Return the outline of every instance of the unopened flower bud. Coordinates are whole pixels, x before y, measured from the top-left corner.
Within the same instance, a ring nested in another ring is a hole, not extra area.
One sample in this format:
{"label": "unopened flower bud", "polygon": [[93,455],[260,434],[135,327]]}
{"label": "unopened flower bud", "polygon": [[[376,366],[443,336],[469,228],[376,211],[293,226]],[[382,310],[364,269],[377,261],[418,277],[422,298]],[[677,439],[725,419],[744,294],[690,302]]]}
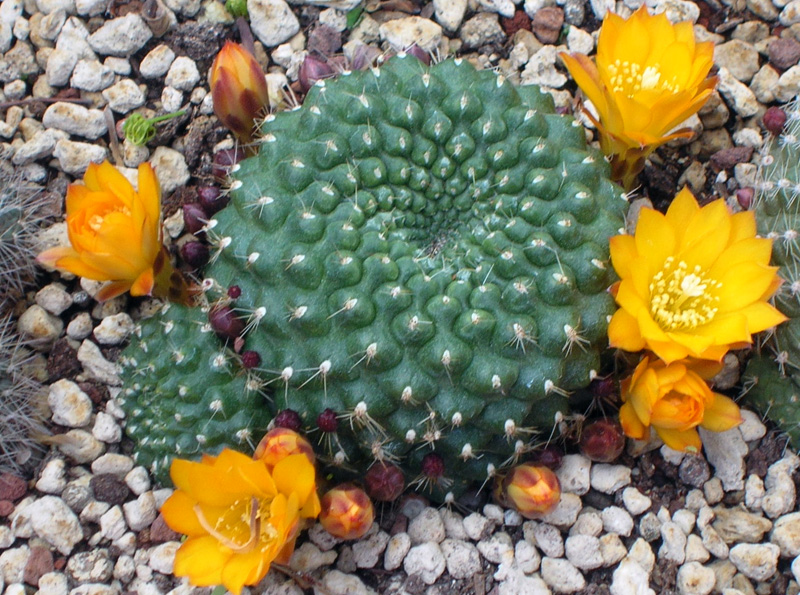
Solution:
{"label": "unopened flower bud", "polygon": [[749,210],[752,206],[755,193],[753,187],[745,187],[737,190],[736,193],[736,198],[741,208],[745,210]]}
{"label": "unopened flower bud", "polygon": [[187,203],[182,206],[182,208],[184,223],[187,231],[192,234],[198,235],[202,230],[208,219],[208,213],[203,209],[199,203]]}
{"label": "unopened flower bud", "polygon": [[202,186],[197,188],[197,193],[199,202],[203,209],[209,216],[216,213],[226,206],[230,200],[230,195],[221,193],[220,189],[215,186]]}
{"label": "unopened flower bud", "polygon": [[777,136],[782,132],[787,119],[787,115],[785,111],[779,107],[774,106],[767,109],[764,114],[762,120],[765,128],[773,135]]}
{"label": "unopened flower bud", "polygon": [[278,412],[273,421],[276,427],[286,428],[297,432],[302,428],[302,421],[298,412],[292,409],[287,408]]}
{"label": "unopened flower bud", "polygon": [[533,518],[539,514],[545,514],[552,511],[559,503],[561,495],[560,485],[557,477],[553,471],[546,467],[529,464],[523,464],[511,469],[503,482],[504,501],[510,506],[514,508],[523,516],[527,518]]}
{"label": "unopened flower bud", "polygon": [[337,413],[328,407],[317,416],[317,426],[322,432],[329,433],[337,432],[339,423]]}
{"label": "unopened flower bud", "polygon": [[253,55],[242,46],[232,42],[227,42],[218,54],[211,68],[210,83],[214,109],[219,120],[243,142],[248,144],[252,139],[256,119],[269,103],[268,89],[264,73]]}
{"label": "unopened flower bud", "polygon": [[246,157],[243,150],[238,147],[229,149],[223,149],[214,153],[212,164],[212,173],[214,177],[221,180],[225,180],[228,176],[232,166],[236,164]]}
{"label": "unopened flower bud", "polygon": [[326,62],[308,53],[298,71],[298,80],[303,91],[307,92],[318,80],[328,78],[334,75],[334,69]]}
{"label": "unopened flower bud", "polygon": [[559,447],[550,445],[534,452],[533,455],[534,462],[549,468],[552,470],[556,470],[562,465],[564,453]]}
{"label": "unopened flower bud", "polygon": [[185,263],[194,268],[201,268],[206,265],[210,257],[208,246],[202,242],[190,241],[182,245],[180,249],[181,257]]}
{"label": "unopened flower bud", "polygon": [[288,455],[303,454],[313,463],[316,459],[311,444],[302,436],[293,430],[282,427],[276,427],[265,434],[255,450],[253,458],[262,461],[271,469]]}
{"label": "unopened flower bud", "polygon": [[233,309],[227,306],[219,306],[210,310],[208,316],[211,327],[220,338],[224,340],[234,340],[240,336],[244,331],[244,322],[237,315]]}
{"label": "unopened flower bud", "polygon": [[403,492],[405,485],[405,479],[403,473],[396,465],[381,463],[379,462],[372,466],[367,472],[364,478],[365,483],[368,494],[375,500],[385,502],[390,502],[396,500]]}
{"label": "unopened flower bud", "polygon": [[592,461],[602,463],[609,463],[620,457],[625,445],[625,437],[619,422],[604,418],[591,423],[582,430],[579,444],[581,452]]}
{"label": "unopened flower bud", "polygon": [[374,518],[374,510],[372,502],[364,490],[352,484],[341,484],[326,493],[321,500],[321,512],[319,516],[319,520],[323,527],[332,535],[341,539],[357,539],[365,535],[372,525]]}

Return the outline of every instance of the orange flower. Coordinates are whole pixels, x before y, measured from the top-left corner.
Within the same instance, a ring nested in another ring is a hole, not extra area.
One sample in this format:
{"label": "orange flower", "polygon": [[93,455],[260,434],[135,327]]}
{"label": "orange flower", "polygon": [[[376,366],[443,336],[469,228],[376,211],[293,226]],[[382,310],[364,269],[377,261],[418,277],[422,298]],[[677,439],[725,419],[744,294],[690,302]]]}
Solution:
{"label": "orange flower", "polygon": [[769,266],[772,240],[757,238],[753,212],[730,214],[723,200],[718,200],[700,208],[690,191],[684,189],[677,195],[665,215],[651,209],[642,209],[634,236],[622,235],[610,238],[610,251],[612,263],[621,280],[613,289],[619,309],[612,317],[608,330],[610,346],[633,352],[648,349],[667,363],[690,357],[720,361],[729,349],[745,346],[752,342],[752,335],[783,322],[787,318],[767,302],[780,284],[775,267]]}
{"label": "orange flower", "polygon": [[281,427],[276,427],[268,432],[261,440],[255,450],[253,458],[262,461],[271,470],[277,463],[288,455],[299,454],[305,455],[313,465],[315,461],[315,457],[312,446],[304,437],[290,429]]}
{"label": "orange flower", "polygon": [[599,123],[591,114],[587,114],[597,127],[603,152],[612,157],[612,175],[627,189],[633,187],[636,175],[640,172],[648,155],[660,145],[673,139],[690,136],[690,131],[669,132],[699,110],[709,97],[716,83],[716,77],[705,78],[713,63],[713,44],[709,42],[696,43],[691,21],[672,25],[664,14],[650,16],[644,5],[626,20],[610,12],[605,19],[598,38],[596,64],[582,53],[560,54],[577,84],[596,108],[599,115]]}
{"label": "orange flower", "polygon": [[669,364],[659,361],[652,362],[647,356],[639,363],[632,376],[621,382],[621,395],[623,402],[620,412],[620,420],[625,434],[634,439],[647,439],[651,425],[667,446],[678,451],[698,452],[702,444],[696,427],[700,426],[708,430],[720,432],[733,428],[743,422],[737,404],[726,396],[713,392],[703,379],[718,370],[719,366],[709,367],[708,362],[676,362]]}
{"label": "orange flower", "polygon": [[160,509],[169,527],[188,536],[175,555],[174,575],[188,577],[191,584],[200,587],[223,584],[230,592],[238,595],[244,585],[255,585],[266,575],[273,561],[286,563],[293,550],[295,540],[305,520],[316,518],[321,508],[316,492],[314,467],[305,455],[290,455],[279,461],[271,472],[264,463],[225,448],[217,457],[205,456],[200,463],[174,459],[169,473],[177,489]]}
{"label": "orange flower", "polygon": [[503,481],[502,488],[503,502],[517,510],[521,515],[527,518],[534,518],[538,515],[550,512],[558,505],[561,497],[561,490],[559,481],[553,470],[541,465],[524,464],[513,467]]}
{"label": "orange flower", "polygon": [[46,250],[37,257],[38,262],[93,280],[112,282],[100,290],[97,297],[101,302],[129,291],[134,296],[150,295],[180,301],[187,301],[187,288],[184,278],[174,270],[161,240],[161,208],[159,183],[149,163],[140,164],[138,171],[138,192],[119,171],[107,161],[101,164],[90,164],[84,176],[84,185],[72,184],[68,187],[66,199],[66,219],[70,247],[59,247]]}
{"label": "orange flower", "polygon": [[321,510],[319,521],[328,533],[336,537],[347,540],[361,538],[371,527],[374,520],[374,508],[369,496],[360,488],[352,484],[345,483],[330,490],[321,499]]}
{"label": "orange flower", "polygon": [[244,143],[252,142],[256,119],[269,103],[269,93],[264,73],[253,55],[239,44],[228,41],[219,52],[211,68],[210,81],[214,110],[221,122],[228,128]]}

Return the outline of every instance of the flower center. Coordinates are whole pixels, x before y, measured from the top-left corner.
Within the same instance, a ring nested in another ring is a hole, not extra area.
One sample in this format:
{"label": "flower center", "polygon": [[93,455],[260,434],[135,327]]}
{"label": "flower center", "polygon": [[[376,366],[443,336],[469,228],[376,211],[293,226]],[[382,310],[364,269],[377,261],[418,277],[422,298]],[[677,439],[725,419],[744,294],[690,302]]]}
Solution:
{"label": "flower center", "polygon": [[263,550],[269,547],[274,540],[278,537],[276,529],[269,522],[262,522],[270,517],[270,500],[252,497],[237,500],[219,515],[213,525],[209,522],[199,505],[194,505],[194,510],[202,527],[222,544],[237,553],[247,553],[259,546]]}
{"label": "flower center", "polygon": [[613,64],[608,65],[607,70],[609,74],[613,92],[623,94],[632,99],[636,93],[641,91],[654,90],[668,91],[674,93],[680,91],[680,86],[677,82],[677,77],[673,76],[672,82],[664,79],[658,65],[650,66],[643,69],[639,63],[617,60]]}
{"label": "flower center", "polygon": [[721,287],[721,282],[708,278],[697,265],[691,272],[683,260],[676,264],[673,257],[668,257],[663,268],[653,278],[650,284],[650,312],[654,319],[664,330],[673,331],[695,328],[712,320],[718,310],[719,297],[713,291]]}

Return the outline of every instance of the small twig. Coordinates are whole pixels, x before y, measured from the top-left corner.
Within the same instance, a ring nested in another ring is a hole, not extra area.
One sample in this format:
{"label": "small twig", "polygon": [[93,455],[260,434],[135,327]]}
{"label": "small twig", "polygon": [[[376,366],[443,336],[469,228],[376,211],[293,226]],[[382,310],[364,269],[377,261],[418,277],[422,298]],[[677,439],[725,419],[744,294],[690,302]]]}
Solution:
{"label": "small twig", "polygon": [[51,103],[66,102],[87,105],[91,105],[93,100],[78,98],[53,98],[41,97],[39,98],[29,98],[25,99],[0,102],[0,109],[4,109],[12,106],[32,104],[38,102]]}
{"label": "small twig", "polygon": [[116,129],[116,125],[113,114],[110,107],[106,106],[103,113],[108,129],[112,154],[116,163],[120,166],[124,165],[123,155]]}

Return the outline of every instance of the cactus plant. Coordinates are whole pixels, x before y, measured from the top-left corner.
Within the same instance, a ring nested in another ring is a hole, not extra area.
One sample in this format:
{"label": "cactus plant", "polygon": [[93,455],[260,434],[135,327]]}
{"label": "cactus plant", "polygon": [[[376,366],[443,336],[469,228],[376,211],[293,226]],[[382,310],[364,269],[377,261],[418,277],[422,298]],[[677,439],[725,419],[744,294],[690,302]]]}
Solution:
{"label": "cactus plant", "polygon": [[0,301],[8,291],[21,291],[33,278],[35,267],[34,259],[36,255],[32,243],[33,235],[42,219],[41,210],[44,198],[35,186],[27,182],[19,175],[0,170]]}
{"label": "cactus plant", "polygon": [[768,336],[758,353],[753,356],[748,364],[744,378],[747,401],[789,433],[795,448],[800,448],[800,416],[797,405],[800,395],[800,244],[797,239],[800,234],[800,143],[800,96],[784,107],[786,118],[774,129],[781,132],[768,139],[762,151],[755,207],[759,235],[773,239],[772,263],[780,267],[779,273],[784,282],[775,297],[776,305],[789,319]]}
{"label": "cactus plant", "polygon": [[[555,114],[551,98],[535,87],[516,88],[490,71],[477,71],[465,61],[449,60],[430,67],[402,53],[376,69],[314,84],[300,109],[268,116],[261,129],[259,155],[233,166],[229,205],[210,219],[204,229],[212,252],[204,283],[209,323],[198,312],[174,305],[160,318],[143,322],[141,337],[127,349],[123,403],[140,460],[160,465],[176,453],[198,453],[212,444],[208,428],[224,414],[247,417],[240,430],[253,429],[265,420],[258,390],[244,391],[244,386],[270,390],[270,411],[295,410],[312,440],[320,439],[320,457],[342,468],[361,469],[361,461],[399,462],[408,476],[442,494],[469,480],[483,480],[526,454],[537,431],[548,435],[558,414],[566,409],[568,392],[587,386],[596,374],[614,299],[605,291],[613,281],[606,239],[621,229],[628,204],[622,190],[609,181],[609,166],[597,151],[586,148],[584,130],[573,118]],[[236,403],[236,412],[209,411],[211,397]],[[228,340],[229,351],[222,350],[213,330]],[[230,431],[212,442],[238,441]],[[180,429],[168,415],[181,408]]]}

